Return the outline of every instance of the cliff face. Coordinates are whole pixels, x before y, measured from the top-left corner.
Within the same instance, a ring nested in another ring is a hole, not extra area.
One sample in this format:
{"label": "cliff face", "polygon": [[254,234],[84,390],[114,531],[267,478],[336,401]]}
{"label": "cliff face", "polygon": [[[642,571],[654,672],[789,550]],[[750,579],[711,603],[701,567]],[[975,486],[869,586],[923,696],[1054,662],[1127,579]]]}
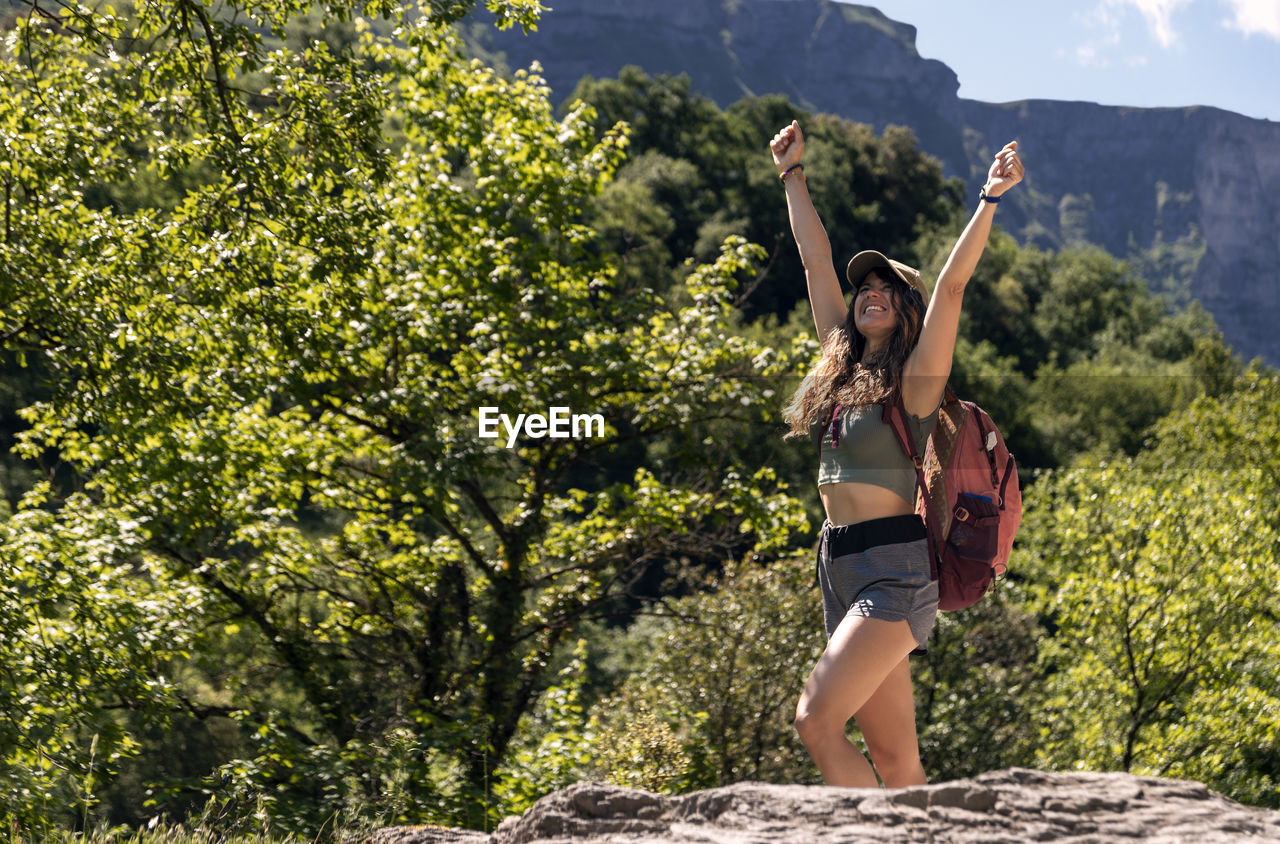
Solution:
{"label": "cliff face", "polygon": [[743,96],[782,93],[806,109],[833,113],[883,129],[889,123],[909,126],[950,175],[960,175],[976,191],[993,149],[1016,137],[1025,153],[1032,175],[1002,210],[1001,224],[1021,239],[1052,247],[1083,238],[1124,257],[1132,244],[1143,247],[1180,240],[1203,247],[1189,291],[1214,314],[1228,340],[1241,352],[1280,365],[1280,212],[1280,123],[1252,119],[1213,108],[1141,109],[1044,100],[996,104],[960,99],[956,75],[942,63],[918,56],[913,27],[890,20],[873,8],[819,0],[555,0],[536,33],[494,32],[486,47],[504,53],[512,68],[538,61],[556,96],[567,96],[582,76],[612,77],[625,65],[637,64],[650,73],[688,73],[695,89],[725,107]]}
{"label": "cliff face", "polygon": [[[1044,231],[1057,243],[1077,236],[1102,245],[1117,255],[1126,256],[1131,242],[1144,247],[1197,234],[1204,250],[1193,275],[1190,291],[1216,318],[1228,340],[1247,356],[1261,355],[1275,366],[1280,360],[1280,243],[1280,123],[1252,119],[1213,108],[1139,109],[1044,101],[997,105],[961,100],[961,109],[971,138],[980,138],[984,154],[1007,138],[1018,138],[1034,165],[1034,207],[1016,206],[1024,235]],[[1064,198],[1084,209],[1079,219],[1068,221],[1062,210]]]}

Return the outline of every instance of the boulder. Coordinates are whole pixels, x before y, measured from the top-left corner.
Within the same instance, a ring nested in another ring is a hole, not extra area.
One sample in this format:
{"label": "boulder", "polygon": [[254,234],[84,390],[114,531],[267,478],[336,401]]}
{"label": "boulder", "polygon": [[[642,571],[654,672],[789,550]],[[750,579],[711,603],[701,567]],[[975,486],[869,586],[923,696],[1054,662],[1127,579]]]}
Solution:
{"label": "boulder", "polygon": [[762,844],[841,842],[970,842],[986,844],[1057,841],[1100,844],[1128,840],[1207,843],[1247,841],[1280,841],[1280,812],[1245,806],[1215,793],[1200,783],[1112,773],[1052,773],[1014,768],[947,783],[887,790],[744,783],[682,795],[665,795],[600,783],[580,783],[542,798],[522,816],[507,818],[492,835],[434,828],[383,829],[374,839],[377,844],[422,844],[442,842],[481,844],[557,844],[561,842],[758,842]]}

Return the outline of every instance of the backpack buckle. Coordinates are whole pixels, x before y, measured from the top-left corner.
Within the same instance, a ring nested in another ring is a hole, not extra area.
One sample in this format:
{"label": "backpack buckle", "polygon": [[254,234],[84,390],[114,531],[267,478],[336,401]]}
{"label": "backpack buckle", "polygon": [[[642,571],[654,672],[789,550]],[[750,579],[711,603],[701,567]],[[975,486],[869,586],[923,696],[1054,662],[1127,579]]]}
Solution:
{"label": "backpack buckle", "polygon": [[962,506],[957,506],[954,512],[956,518],[963,522],[967,522],[970,518],[970,514],[968,510]]}

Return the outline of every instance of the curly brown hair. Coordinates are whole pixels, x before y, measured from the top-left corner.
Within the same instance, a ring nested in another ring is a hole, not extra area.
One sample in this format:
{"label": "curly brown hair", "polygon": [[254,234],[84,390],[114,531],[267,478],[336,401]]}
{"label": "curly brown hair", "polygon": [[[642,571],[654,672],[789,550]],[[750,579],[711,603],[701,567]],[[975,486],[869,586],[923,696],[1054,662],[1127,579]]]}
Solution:
{"label": "curly brown hair", "polygon": [[896,327],[887,344],[863,361],[867,340],[856,328],[853,307],[848,308],[844,323],[830,332],[824,344],[822,357],[800,384],[782,415],[790,427],[784,438],[808,436],[812,425],[830,419],[836,405],[847,406],[883,403],[900,390],[903,367],[918,342],[926,308],[922,294],[887,270],[875,274],[889,281],[894,313],[898,315]]}

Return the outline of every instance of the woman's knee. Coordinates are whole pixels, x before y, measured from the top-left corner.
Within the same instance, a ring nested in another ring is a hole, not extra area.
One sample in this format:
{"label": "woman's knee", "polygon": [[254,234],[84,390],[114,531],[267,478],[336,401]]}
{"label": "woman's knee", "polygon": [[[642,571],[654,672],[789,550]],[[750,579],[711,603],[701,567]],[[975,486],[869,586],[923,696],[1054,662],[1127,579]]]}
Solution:
{"label": "woman's knee", "polygon": [[835,738],[843,738],[847,719],[842,720],[824,712],[809,696],[805,694],[798,703],[794,721],[794,725],[801,740],[807,747]]}
{"label": "woman's knee", "polygon": [[806,747],[811,747],[822,740],[823,729],[818,718],[811,711],[798,707],[793,724],[799,737]]}

